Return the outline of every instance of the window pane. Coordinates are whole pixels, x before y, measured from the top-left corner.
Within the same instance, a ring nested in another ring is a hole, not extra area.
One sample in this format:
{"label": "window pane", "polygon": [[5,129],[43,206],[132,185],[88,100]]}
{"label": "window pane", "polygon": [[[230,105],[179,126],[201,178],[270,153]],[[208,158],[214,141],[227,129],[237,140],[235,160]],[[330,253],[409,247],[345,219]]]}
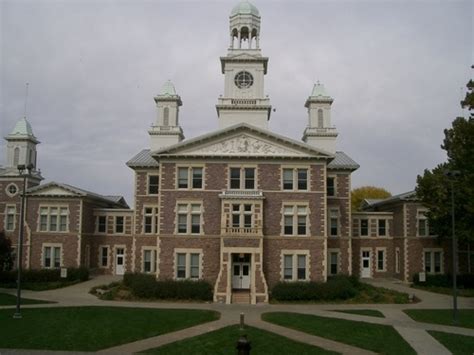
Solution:
{"label": "window pane", "polygon": [[49,247],[45,247],[44,250],[44,266],[47,267],[51,267],[51,248]]}
{"label": "window pane", "polygon": [[191,233],[200,233],[200,215],[192,215],[191,218]]}
{"label": "window pane", "polygon": [[232,227],[235,228],[239,228],[240,226],[240,215],[238,214],[233,214],[232,217]]}
{"label": "window pane", "polygon": [[368,236],[368,221],[367,219],[363,219],[361,220],[360,221],[361,224],[360,229],[360,235],[363,236]]}
{"label": "window pane", "polygon": [[57,215],[50,215],[50,226],[49,230],[52,231],[57,231]]}
{"label": "window pane", "polygon": [[240,189],[240,168],[231,168],[230,171],[230,188],[233,189]]}
{"label": "window pane", "polygon": [[432,269],[431,268],[431,252],[426,252],[425,251],[424,256],[425,272],[427,273],[431,273]]}
{"label": "window pane", "polygon": [[108,248],[104,248],[106,247],[102,248],[101,259],[101,266],[106,267],[108,263]]}
{"label": "window pane", "polygon": [[245,189],[254,189],[255,187],[255,169],[253,168],[245,168]]}
{"label": "window pane", "polygon": [[306,279],[306,256],[304,255],[298,255],[297,264],[298,262],[297,278],[298,280],[302,280]]}
{"label": "window pane", "polygon": [[196,188],[202,188],[202,168],[193,168],[193,180],[192,182],[193,186],[191,187]]}
{"label": "window pane", "polygon": [[381,219],[383,220],[378,220],[378,234],[381,236],[385,236],[386,232],[386,220],[385,220]]}
{"label": "window pane", "polygon": [[106,216],[99,216],[98,219],[98,232],[103,233],[107,232],[106,231]]}
{"label": "window pane", "polygon": [[379,250],[377,254],[377,269],[379,270],[383,270],[384,268],[384,251]]}
{"label": "window pane", "polygon": [[192,278],[199,278],[199,254],[191,254],[190,257],[190,262],[191,266],[190,271],[191,275],[189,276]]}
{"label": "window pane", "polygon": [[335,196],[335,182],[334,177],[328,177],[327,180],[327,195],[330,196]]}
{"label": "window pane", "polygon": [[333,236],[337,236],[338,234],[338,219],[336,218],[331,218],[330,221],[330,235]]}
{"label": "window pane", "polygon": [[293,188],[293,170],[291,169],[283,169],[283,189],[286,190],[292,190]]}
{"label": "window pane", "polygon": [[291,255],[285,255],[284,258],[284,279],[292,279],[292,268],[293,256]]}
{"label": "window pane", "polygon": [[298,189],[301,190],[306,190],[307,188],[307,170],[305,169],[298,169]]}
{"label": "window pane", "polygon": [[186,276],[186,254],[182,254],[180,253],[178,254],[177,255],[177,278],[185,278]]}
{"label": "window pane", "polygon": [[291,216],[285,216],[284,219],[284,234],[288,235],[292,235],[293,233],[293,217]]}
{"label": "window pane", "polygon": [[245,215],[244,218],[244,227],[247,228],[251,228],[252,226],[252,215]]}
{"label": "window pane", "polygon": [[178,171],[178,188],[187,188],[188,186],[188,168],[179,168]]}
{"label": "window pane", "polygon": [[178,217],[178,233],[186,233],[187,231],[187,215],[185,214],[179,214]]}
{"label": "window pane", "polygon": [[159,176],[153,175],[149,175],[148,178],[148,194],[158,194],[159,182]]}
{"label": "window pane", "polygon": [[332,252],[330,255],[330,274],[334,275],[337,274],[338,268],[338,253],[336,252]]}
{"label": "window pane", "polygon": [[55,247],[54,250],[54,267],[56,268],[60,267],[60,249],[59,247]]}
{"label": "window pane", "polygon": [[298,235],[306,235],[306,216],[298,216]]}
{"label": "window pane", "polygon": [[67,216],[63,215],[61,215],[60,218],[60,231],[67,231]]}
{"label": "window pane", "polygon": [[150,216],[145,216],[145,221],[144,232],[147,233],[152,233],[152,217]]}
{"label": "window pane", "polygon": [[439,252],[434,252],[434,272],[436,273],[440,273],[441,271],[441,253]]}

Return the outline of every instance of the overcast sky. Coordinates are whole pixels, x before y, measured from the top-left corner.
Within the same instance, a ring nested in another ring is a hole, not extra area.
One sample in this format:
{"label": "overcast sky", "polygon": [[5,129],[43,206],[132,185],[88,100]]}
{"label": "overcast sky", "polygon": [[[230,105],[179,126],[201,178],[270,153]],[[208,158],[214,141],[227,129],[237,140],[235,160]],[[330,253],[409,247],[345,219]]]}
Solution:
{"label": "overcast sky", "polygon": [[[140,1],[24,1],[1,1],[1,59],[0,132],[3,137],[11,131],[24,110],[25,82],[30,83],[27,116],[38,139],[42,142],[38,147],[38,163],[47,181],[63,182],[104,194],[123,194],[133,204],[133,173],[124,163],[142,149],[149,147],[148,128],[156,119],[154,97],[167,79],[172,80],[183,102],[179,118],[187,139],[218,128],[215,104],[223,89],[224,78],[220,71],[219,57],[226,55],[229,40],[228,17],[232,8],[239,1]],[[276,111],[271,115],[270,130],[299,140],[308,121],[304,103],[316,80],[320,80],[334,98],[332,120],[339,132],[336,149],[344,151],[360,164],[361,168],[353,174],[352,186],[373,185],[383,187],[395,194],[415,188],[417,174],[445,160],[446,156],[440,148],[444,128],[449,127],[453,119],[463,113],[459,104],[466,83],[472,75],[473,51],[473,1],[274,1],[254,0],[262,18],[260,43],[263,55],[270,57],[265,89]],[[2,142],[0,165],[5,163],[5,142]]]}

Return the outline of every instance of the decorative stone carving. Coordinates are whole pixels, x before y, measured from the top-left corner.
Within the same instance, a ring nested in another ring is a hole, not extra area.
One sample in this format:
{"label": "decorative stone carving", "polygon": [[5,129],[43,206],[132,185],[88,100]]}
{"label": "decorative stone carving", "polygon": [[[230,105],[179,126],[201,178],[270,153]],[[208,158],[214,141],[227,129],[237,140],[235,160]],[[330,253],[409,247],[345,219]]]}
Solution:
{"label": "decorative stone carving", "polygon": [[195,150],[184,153],[185,154],[222,155],[220,154],[233,155],[245,155],[266,156],[270,155],[277,156],[302,156],[302,153],[285,148],[244,134],[207,146],[199,148]]}

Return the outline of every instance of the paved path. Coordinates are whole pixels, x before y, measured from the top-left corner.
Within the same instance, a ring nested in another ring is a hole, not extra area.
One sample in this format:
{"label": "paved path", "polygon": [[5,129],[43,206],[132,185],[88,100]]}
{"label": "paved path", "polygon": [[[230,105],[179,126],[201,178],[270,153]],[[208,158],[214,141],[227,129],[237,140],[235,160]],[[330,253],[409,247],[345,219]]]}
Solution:
{"label": "paved path", "polygon": [[[167,303],[102,301],[88,293],[91,287],[116,281],[121,278],[113,276],[98,276],[92,280],[61,289],[37,292],[31,291],[22,292],[23,297],[58,302],[51,304],[29,305],[23,307],[53,307],[93,305],[144,308],[195,309],[213,310],[220,312],[221,318],[216,321],[199,325],[178,331],[102,350],[102,353],[127,354],[147,350],[190,337],[195,336],[233,324],[238,324],[241,312],[245,314],[245,324],[276,333],[294,340],[345,354],[372,354],[369,351],[262,321],[261,314],[267,312],[293,312],[393,326],[406,341],[420,354],[449,354],[448,350],[428,334],[427,330],[433,330],[470,336],[474,336],[474,329],[415,322],[401,310],[414,308],[429,309],[444,309],[452,307],[452,300],[450,296],[436,294],[411,288],[401,283],[390,280],[373,280],[369,281],[372,285],[393,289],[415,295],[421,302],[414,304],[375,304],[371,305],[359,304],[355,305],[349,304],[340,305],[330,304],[300,305],[276,305],[272,304],[258,305],[226,305],[214,303]],[[387,318],[381,318],[337,312],[333,310],[348,310],[350,309],[373,309],[380,310]],[[474,299],[470,298],[458,297],[459,308],[474,308]],[[34,353],[31,351],[0,349],[0,354],[23,354]],[[0,290],[0,291],[14,294],[15,290]],[[49,352],[39,351],[34,354],[45,354]],[[51,352],[51,354],[59,354],[65,352]],[[2,308],[11,308],[14,306],[3,306]]]}

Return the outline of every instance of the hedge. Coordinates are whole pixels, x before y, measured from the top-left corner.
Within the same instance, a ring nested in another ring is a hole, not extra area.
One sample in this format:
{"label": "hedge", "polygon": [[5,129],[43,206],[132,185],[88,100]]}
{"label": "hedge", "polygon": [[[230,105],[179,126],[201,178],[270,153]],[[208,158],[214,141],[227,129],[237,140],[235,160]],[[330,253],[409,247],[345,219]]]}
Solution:
{"label": "hedge", "polygon": [[[449,288],[452,287],[453,278],[451,274],[447,274],[433,275],[426,274],[426,282],[419,282],[419,274],[415,274],[413,278],[413,283],[416,285],[432,287],[445,287]],[[461,274],[457,276],[457,287],[467,289],[474,289],[474,274]]]}
{"label": "hedge", "polygon": [[330,278],[326,283],[320,282],[280,282],[273,287],[271,294],[272,298],[279,301],[321,301],[344,300],[354,297],[358,294],[357,288],[359,284],[357,278],[338,276],[339,277]]}
{"label": "hedge", "polygon": [[[87,281],[89,278],[89,270],[86,268],[67,268],[67,278],[61,278],[60,273],[60,269],[43,269],[39,270],[27,269],[22,271],[22,276],[21,278],[22,282],[37,283],[42,283],[64,281]],[[18,274],[16,270],[12,270],[10,271],[0,271],[0,284],[7,284],[16,283]]]}
{"label": "hedge", "polygon": [[209,301],[213,299],[213,288],[211,284],[206,281],[200,280],[169,280],[157,281],[154,275],[135,273],[125,273],[123,280],[123,284],[130,289],[133,295],[140,298],[153,299],[184,300],[194,300]]}

